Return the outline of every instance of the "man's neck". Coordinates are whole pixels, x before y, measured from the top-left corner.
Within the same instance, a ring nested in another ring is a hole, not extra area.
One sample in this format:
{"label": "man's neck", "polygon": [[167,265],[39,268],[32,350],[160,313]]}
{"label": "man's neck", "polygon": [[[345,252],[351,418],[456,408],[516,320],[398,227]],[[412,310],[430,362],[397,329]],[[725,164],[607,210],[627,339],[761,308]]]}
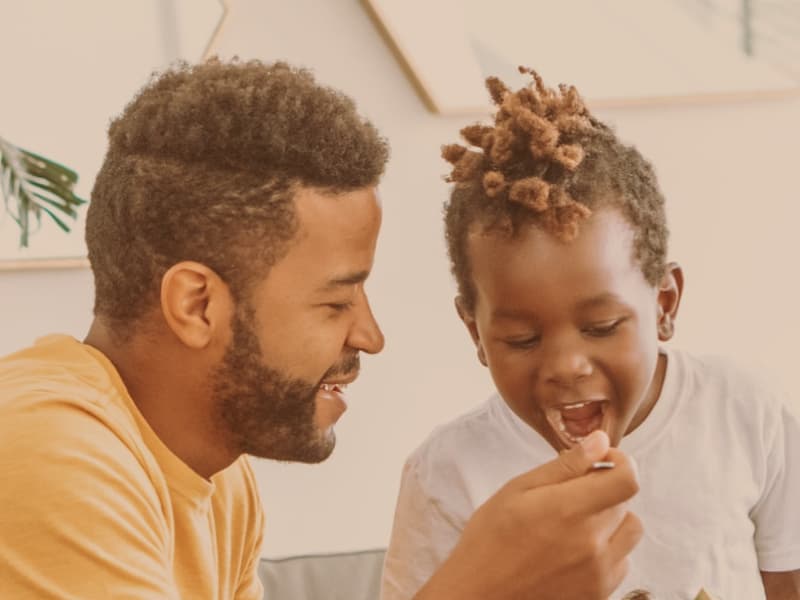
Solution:
{"label": "man's neck", "polygon": [[106,323],[96,318],[93,322],[84,342],[102,352],[113,364],[133,401],[148,424],[168,449],[198,474],[206,479],[230,465],[239,456],[226,448],[219,421],[214,413],[209,381],[209,373],[213,367],[169,335],[134,335],[122,342],[118,341]]}

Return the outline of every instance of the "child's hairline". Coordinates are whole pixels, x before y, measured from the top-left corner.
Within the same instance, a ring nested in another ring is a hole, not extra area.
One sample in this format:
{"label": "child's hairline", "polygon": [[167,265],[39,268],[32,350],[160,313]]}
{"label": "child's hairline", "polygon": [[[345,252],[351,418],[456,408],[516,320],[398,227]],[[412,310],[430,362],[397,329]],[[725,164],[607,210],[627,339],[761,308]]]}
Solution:
{"label": "child's hairline", "polygon": [[[589,221],[604,213],[616,212],[632,231],[630,263],[639,270],[647,284],[655,290],[658,286],[658,282],[651,281],[647,273],[644,260],[637,255],[638,241],[641,231],[626,213],[622,204],[611,200],[604,200],[596,198],[591,214],[581,222],[575,239],[561,239],[534,216],[521,222],[511,222],[504,226],[499,218],[492,223],[485,214],[480,215],[469,224],[463,240],[465,245],[464,254],[467,269],[465,274],[468,278],[469,294],[464,295],[457,274],[455,278],[459,288],[456,295],[456,299],[463,310],[474,316],[477,305],[477,296],[472,265],[471,241],[477,236],[493,236],[513,240],[520,238],[533,228],[561,244],[571,244],[583,234],[583,226]],[[659,280],[665,275],[668,261],[665,254],[657,276]]]}

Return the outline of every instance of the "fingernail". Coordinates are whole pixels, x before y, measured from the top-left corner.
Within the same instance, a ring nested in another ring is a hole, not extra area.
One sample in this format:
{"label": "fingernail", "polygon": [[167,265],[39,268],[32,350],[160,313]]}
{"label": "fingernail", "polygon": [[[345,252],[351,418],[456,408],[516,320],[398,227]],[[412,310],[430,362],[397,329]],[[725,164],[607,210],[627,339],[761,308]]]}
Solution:
{"label": "fingernail", "polygon": [[589,454],[593,454],[603,452],[607,447],[607,435],[602,430],[596,430],[586,437],[580,443],[584,450]]}

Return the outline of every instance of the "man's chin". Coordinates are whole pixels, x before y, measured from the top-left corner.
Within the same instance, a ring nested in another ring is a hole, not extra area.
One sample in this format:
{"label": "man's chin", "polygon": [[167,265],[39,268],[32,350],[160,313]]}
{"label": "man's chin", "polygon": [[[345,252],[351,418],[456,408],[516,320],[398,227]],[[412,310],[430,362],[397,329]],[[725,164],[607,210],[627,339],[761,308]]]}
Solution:
{"label": "man's chin", "polygon": [[336,436],[332,426],[326,430],[319,433],[319,437],[316,441],[316,443],[310,444],[306,447],[302,457],[298,457],[294,462],[301,462],[309,464],[315,464],[323,462],[331,456],[335,448],[336,442]]}
{"label": "man's chin", "polygon": [[261,458],[280,461],[310,464],[317,464],[323,462],[332,455],[335,446],[336,438],[332,428],[324,432],[319,432],[315,438],[302,445],[296,444],[291,446],[271,447],[260,449],[252,449],[248,454]]}

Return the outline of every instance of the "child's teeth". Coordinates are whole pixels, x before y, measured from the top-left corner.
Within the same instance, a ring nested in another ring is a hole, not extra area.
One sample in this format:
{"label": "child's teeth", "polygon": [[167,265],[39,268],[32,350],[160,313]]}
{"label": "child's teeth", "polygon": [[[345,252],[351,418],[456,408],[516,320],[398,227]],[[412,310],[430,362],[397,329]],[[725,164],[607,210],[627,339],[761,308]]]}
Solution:
{"label": "child's teeth", "polygon": [[578,403],[564,406],[563,409],[565,410],[569,410],[581,408],[589,404],[589,402],[580,402],[582,403]]}

